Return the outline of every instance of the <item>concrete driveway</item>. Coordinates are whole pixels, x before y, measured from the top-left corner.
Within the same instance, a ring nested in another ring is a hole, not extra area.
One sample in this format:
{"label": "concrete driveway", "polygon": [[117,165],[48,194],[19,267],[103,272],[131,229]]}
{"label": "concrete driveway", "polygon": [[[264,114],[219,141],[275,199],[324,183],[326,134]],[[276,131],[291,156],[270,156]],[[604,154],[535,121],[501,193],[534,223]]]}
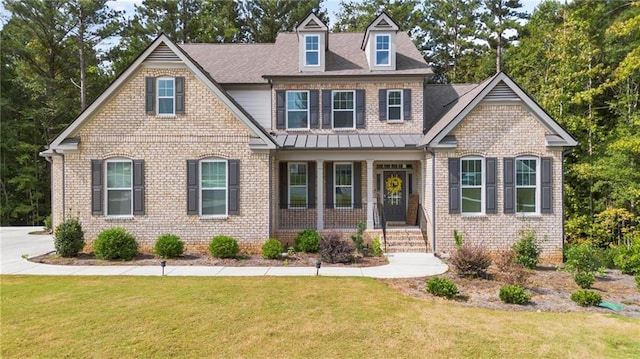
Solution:
{"label": "concrete driveway", "polygon": [[[111,266],[84,266],[52,265],[29,262],[22,255],[32,257],[54,251],[53,237],[49,235],[29,235],[30,232],[42,230],[42,227],[0,227],[0,245],[1,253],[0,274],[27,275],[151,275],[158,276],[162,274],[160,266],[135,266],[131,265]],[[446,272],[448,267],[432,254],[424,253],[398,253],[387,255],[390,264],[377,267],[354,268],[342,267],[322,267],[319,272],[322,276],[359,276],[379,278],[405,278],[429,276],[440,274]],[[170,266],[165,268],[165,275],[172,276],[316,276],[316,267],[233,267],[211,266]]]}

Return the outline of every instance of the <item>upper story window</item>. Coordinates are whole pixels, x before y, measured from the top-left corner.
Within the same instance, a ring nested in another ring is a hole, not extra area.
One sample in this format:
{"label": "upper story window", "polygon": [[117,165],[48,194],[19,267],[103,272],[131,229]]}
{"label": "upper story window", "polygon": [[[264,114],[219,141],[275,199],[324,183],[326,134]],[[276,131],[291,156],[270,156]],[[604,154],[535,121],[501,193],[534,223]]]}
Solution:
{"label": "upper story window", "polygon": [[205,216],[226,216],[228,212],[227,207],[228,200],[227,195],[228,192],[227,187],[227,160],[202,160],[200,164],[200,190],[201,194],[200,209],[200,215]]}
{"label": "upper story window", "polygon": [[515,185],[516,189],[515,193],[516,197],[516,213],[538,213],[538,200],[537,159],[535,158],[517,158],[515,162],[516,166],[516,181]]}
{"label": "upper story window", "polygon": [[157,97],[158,105],[158,114],[165,115],[171,115],[175,114],[175,82],[174,78],[158,78],[158,93]]}
{"label": "upper story window", "polygon": [[309,129],[309,91],[286,91],[287,101],[287,106],[286,117],[287,129]]}
{"label": "upper story window", "polygon": [[307,163],[288,163],[289,171],[289,208],[306,208],[308,201],[308,194],[307,167]]}
{"label": "upper story window", "polygon": [[387,97],[387,117],[388,121],[403,121],[403,90],[388,90]]}
{"label": "upper story window", "polygon": [[461,170],[460,174],[461,186],[461,212],[464,214],[478,214],[483,213],[483,162],[481,158],[463,158],[461,161]]}
{"label": "upper story window", "polygon": [[335,208],[353,208],[354,191],[353,186],[353,163],[335,163],[334,168],[334,178]]}
{"label": "upper story window", "polygon": [[133,170],[132,161],[127,159],[115,159],[106,161],[106,176],[105,180],[106,186],[106,212],[107,216],[131,216],[133,212]]}
{"label": "upper story window", "polygon": [[375,35],[375,65],[390,65],[390,35]]}
{"label": "upper story window", "polygon": [[341,128],[350,129],[354,128],[355,120],[355,91],[350,90],[348,91],[332,91],[332,108],[333,128]]}
{"label": "upper story window", "polygon": [[319,60],[320,62],[319,55],[319,35],[307,35],[303,38],[305,38],[305,66],[320,66]]}

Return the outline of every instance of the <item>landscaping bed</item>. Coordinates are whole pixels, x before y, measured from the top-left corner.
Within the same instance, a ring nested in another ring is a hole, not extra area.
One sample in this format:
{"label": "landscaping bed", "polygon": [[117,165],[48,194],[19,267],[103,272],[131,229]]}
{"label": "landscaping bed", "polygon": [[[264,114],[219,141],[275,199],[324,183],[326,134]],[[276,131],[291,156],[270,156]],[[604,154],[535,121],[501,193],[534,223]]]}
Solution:
{"label": "landscaping bed", "polygon": [[456,305],[514,311],[553,312],[588,312],[613,313],[631,317],[640,318],[640,292],[636,287],[636,283],[633,276],[623,274],[618,270],[606,270],[604,275],[597,278],[591,289],[601,295],[603,301],[622,305],[623,309],[619,311],[598,307],[581,307],[570,299],[572,293],[580,289],[573,280],[569,273],[557,270],[555,265],[549,264],[541,264],[532,273],[524,287],[527,292],[531,294],[531,301],[524,305],[505,304],[498,297],[499,289],[504,283],[495,279],[498,270],[494,265],[489,268],[487,279],[477,279],[461,278],[451,270],[441,276],[449,279],[457,285],[460,293],[455,299],[449,300],[432,295],[426,291],[425,283],[428,278],[390,279],[381,280],[389,286],[409,296],[437,302],[446,302]]}

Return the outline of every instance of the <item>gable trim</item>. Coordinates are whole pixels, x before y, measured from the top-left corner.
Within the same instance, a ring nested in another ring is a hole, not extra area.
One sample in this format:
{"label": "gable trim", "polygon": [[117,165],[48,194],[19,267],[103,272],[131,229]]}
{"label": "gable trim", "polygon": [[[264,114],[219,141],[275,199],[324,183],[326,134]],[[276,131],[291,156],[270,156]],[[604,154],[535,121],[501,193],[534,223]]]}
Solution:
{"label": "gable trim", "polygon": [[70,124],[65,130],[52,141],[49,148],[54,149],[59,149],[60,144],[67,138],[73,135],[89,117],[95,113],[116,91],[128,81],[135,72],[143,66],[143,64],[156,49],[162,45],[167,46],[186,66],[194,75],[198,79],[203,82],[220,101],[248,128],[252,135],[261,139],[266,143],[268,149],[274,149],[278,146],[273,139],[255,121],[243,108],[238,104],[211,78],[203,71],[201,67],[180,48],[176,45],[165,35],[161,34],[126,68],[121,75],[117,77],[105,91]]}
{"label": "gable trim", "polygon": [[[442,142],[463,119],[483,101],[489,101],[493,100],[502,101],[512,101],[517,100],[522,101],[527,109],[545,126],[564,141],[563,145],[569,147],[576,146],[578,143],[575,138],[568,133],[563,127],[552,118],[523,90],[508,76],[504,72],[500,72],[486,82],[483,89],[436,135],[430,140],[424,139],[429,142],[423,144],[433,148],[443,147]],[[510,94],[506,87],[502,86],[498,87],[493,97],[497,96],[500,98],[486,98],[500,83],[504,83],[516,97]]]}

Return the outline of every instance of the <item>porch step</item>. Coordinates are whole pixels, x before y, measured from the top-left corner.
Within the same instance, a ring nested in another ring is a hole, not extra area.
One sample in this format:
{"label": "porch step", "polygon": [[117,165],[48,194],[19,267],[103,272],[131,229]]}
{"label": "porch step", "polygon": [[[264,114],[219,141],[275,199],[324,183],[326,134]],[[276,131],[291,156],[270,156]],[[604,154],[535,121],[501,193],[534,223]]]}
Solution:
{"label": "porch step", "polygon": [[[424,239],[420,228],[396,229],[391,228],[386,230],[386,249],[385,253],[427,253],[428,251],[427,244]],[[384,244],[382,234],[380,230],[379,236],[383,246],[384,251]]]}

